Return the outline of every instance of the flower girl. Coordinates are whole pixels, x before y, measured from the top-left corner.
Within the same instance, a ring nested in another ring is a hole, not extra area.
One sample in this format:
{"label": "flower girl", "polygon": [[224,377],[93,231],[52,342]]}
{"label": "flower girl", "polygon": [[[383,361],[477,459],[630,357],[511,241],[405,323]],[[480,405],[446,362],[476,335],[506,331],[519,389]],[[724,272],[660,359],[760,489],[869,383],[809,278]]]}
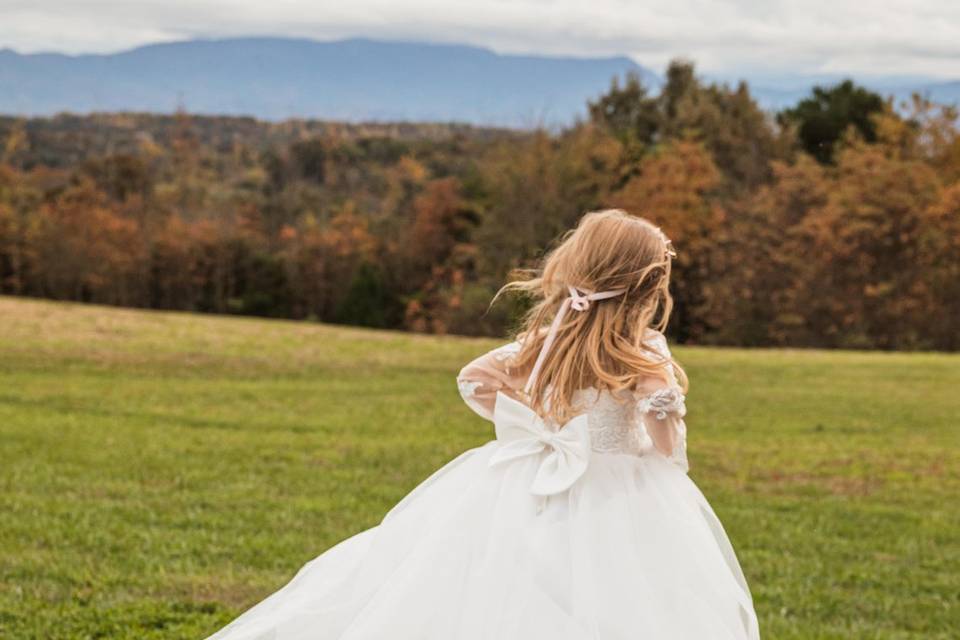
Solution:
{"label": "flower girl", "polygon": [[687,474],[685,411],[686,376],[669,352],[663,333],[673,304],[668,289],[673,252],[668,238],[653,224],[615,209],[586,214],[531,278],[505,286],[535,298],[517,340],[478,358],[459,372],[458,387],[468,407],[493,424],[495,439],[456,458],[411,492],[377,526],[344,541],[304,566],[291,582],[211,637],[216,640],[731,640],[760,638],[751,596],[730,543],[714,513]]}

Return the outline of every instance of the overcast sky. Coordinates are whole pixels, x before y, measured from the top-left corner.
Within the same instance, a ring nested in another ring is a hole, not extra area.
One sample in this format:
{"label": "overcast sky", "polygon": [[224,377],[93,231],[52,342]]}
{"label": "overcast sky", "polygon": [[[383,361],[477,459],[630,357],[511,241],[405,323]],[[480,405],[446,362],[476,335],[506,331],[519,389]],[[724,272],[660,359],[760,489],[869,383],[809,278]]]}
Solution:
{"label": "overcast sky", "polygon": [[860,76],[916,75],[960,79],[960,0],[739,0],[717,1],[695,0],[643,1],[617,0],[124,0],[0,0],[0,46],[23,52],[112,52],[148,43],[192,38],[249,35],[301,36],[327,40],[353,36],[475,44],[503,52],[587,55],[625,54],[658,72],[671,57],[683,56],[694,60],[701,71],[718,75],[734,75],[851,73]]}

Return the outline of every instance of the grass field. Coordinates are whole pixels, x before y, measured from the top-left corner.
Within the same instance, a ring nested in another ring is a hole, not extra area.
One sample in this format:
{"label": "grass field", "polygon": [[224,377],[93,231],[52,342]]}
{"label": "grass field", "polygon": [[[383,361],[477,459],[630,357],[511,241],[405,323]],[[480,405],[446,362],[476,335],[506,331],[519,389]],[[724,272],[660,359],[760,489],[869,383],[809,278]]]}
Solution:
{"label": "grass field", "polygon": [[[485,340],[430,337],[287,322],[131,311],[0,298],[0,637],[7,639],[94,638],[202,638],[290,578],[302,564],[337,541],[372,525],[413,486],[457,453],[491,439],[491,427],[461,405],[453,378],[460,365],[496,343]],[[750,581],[765,639],[940,639],[960,636],[960,355],[676,348],[693,381],[688,402],[692,474],[724,522]]]}

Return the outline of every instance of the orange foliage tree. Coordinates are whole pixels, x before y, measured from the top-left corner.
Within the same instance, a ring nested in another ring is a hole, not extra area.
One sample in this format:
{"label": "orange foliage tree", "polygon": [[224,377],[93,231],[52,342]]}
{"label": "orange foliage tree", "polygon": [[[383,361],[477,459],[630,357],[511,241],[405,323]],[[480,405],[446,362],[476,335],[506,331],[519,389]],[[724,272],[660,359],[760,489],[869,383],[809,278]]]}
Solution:
{"label": "orange foliage tree", "polygon": [[636,174],[624,187],[610,196],[609,204],[647,218],[663,228],[679,250],[675,264],[676,275],[673,291],[675,302],[675,329],[682,340],[702,340],[712,326],[711,319],[705,312],[709,305],[713,284],[711,262],[714,246],[722,234],[725,215],[715,193],[721,183],[721,175],[710,155],[700,143],[680,141],[661,148],[641,161]]}
{"label": "orange foliage tree", "polygon": [[118,216],[114,204],[87,182],[82,182],[41,206],[26,233],[26,241],[34,248],[32,253],[45,268],[33,272],[35,287],[45,295],[54,298],[136,306],[143,298],[143,288],[146,282],[144,271],[146,247],[137,222]]}

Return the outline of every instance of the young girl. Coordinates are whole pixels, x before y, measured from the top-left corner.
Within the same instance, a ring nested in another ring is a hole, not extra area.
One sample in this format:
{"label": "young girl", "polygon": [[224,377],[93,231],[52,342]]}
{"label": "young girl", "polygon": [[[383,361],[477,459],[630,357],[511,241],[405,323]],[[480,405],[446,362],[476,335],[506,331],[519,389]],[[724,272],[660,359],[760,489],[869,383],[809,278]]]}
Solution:
{"label": "young girl", "polygon": [[662,333],[673,305],[668,288],[673,253],[668,239],[651,223],[617,210],[590,213],[545,260],[539,277],[507,285],[540,299],[528,314],[520,338],[467,364],[458,377],[459,390],[469,407],[494,424],[496,439],[455,459],[410,493],[375,527],[346,540],[306,565],[288,585],[214,635],[215,640],[696,640],[758,639],[760,634],[747,585],[723,529],[700,492],[688,478],[684,422],[686,377],[671,356]]}

